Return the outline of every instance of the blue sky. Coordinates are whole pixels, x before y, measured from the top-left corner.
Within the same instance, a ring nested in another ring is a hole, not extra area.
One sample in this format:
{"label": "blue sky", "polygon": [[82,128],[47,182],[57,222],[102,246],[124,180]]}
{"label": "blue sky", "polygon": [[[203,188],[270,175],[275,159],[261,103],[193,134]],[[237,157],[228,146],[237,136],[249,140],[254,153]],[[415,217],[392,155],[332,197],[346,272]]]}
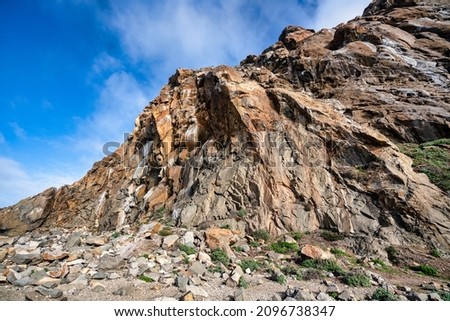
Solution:
{"label": "blue sky", "polygon": [[176,68],[195,68],[219,64],[236,65],[249,54],[257,54],[276,41],[283,28],[288,25],[298,25],[318,30],[324,27],[331,27],[361,14],[370,0],[283,0],[219,0],[119,1],[97,0],[0,0],[0,207],[10,205],[25,197],[35,194],[49,187],[72,183],[83,176],[93,163],[103,157],[102,146],[108,142],[121,142],[123,134],[133,129],[134,120],[146,104],[154,98]]}

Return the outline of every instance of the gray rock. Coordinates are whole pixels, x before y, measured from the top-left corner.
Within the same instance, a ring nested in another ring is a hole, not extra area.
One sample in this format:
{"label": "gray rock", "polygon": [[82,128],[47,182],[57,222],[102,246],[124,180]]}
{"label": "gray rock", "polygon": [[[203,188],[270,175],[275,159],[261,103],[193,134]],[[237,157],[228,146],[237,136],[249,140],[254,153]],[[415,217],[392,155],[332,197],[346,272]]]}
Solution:
{"label": "gray rock", "polygon": [[342,301],[355,301],[355,297],[353,292],[350,290],[347,289],[345,290],[339,294],[338,299]]}
{"label": "gray rock", "polygon": [[97,246],[101,246],[106,244],[106,237],[101,235],[99,236],[91,236],[86,239],[85,242],[88,245]]}
{"label": "gray rock", "polygon": [[176,243],[179,238],[179,236],[175,234],[173,235],[171,235],[164,237],[162,246],[164,250],[165,249],[169,249]]}
{"label": "gray rock", "polygon": [[202,275],[204,275],[207,271],[206,267],[200,262],[199,261],[195,261],[189,268],[189,270],[192,274],[197,276]]}
{"label": "gray rock", "polygon": [[108,275],[108,279],[112,280],[119,279],[120,277],[120,275],[118,273],[114,272],[112,273],[111,273]]}
{"label": "gray rock", "polygon": [[245,289],[243,288],[237,288],[234,294],[234,300],[237,301],[247,301],[249,300]]}
{"label": "gray rock", "polygon": [[273,301],[282,301],[282,297],[277,293],[273,295],[271,299]]}
{"label": "gray rock", "polygon": [[99,280],[105,279],[107,277],[106,273],[102,271],[100,271],[96,272],[96,273],[92,275],[92,279]]}
{"label": "gray rock", "polygon": [[24,250],[16,252],[16,254],[12,257],[12,261],[16,264],[27,264],[40,258],[40,249],[36,249],[32,251],[26,251]]}
{"label": "gray rock", "polygon": [[399,286],[397,288],[401,291],[406,292],[410,292],[413,290],[409,287],[405,286]]}
{"label": "gray rock", "polygon": [[99,267],[98,265],[99,270],[110,270],[117,269],[124,266],[126,262],[120,257],[118,256],[112,256],[109,254],[105,254],[100,258]]}
{"label": "gray rock", "polygon": [[78,233],[74,233],[68,240],[65,245],[67,249],[71,249],[75,247],[77,247],[81,245],[81,239]]}
{"label": "gray rock", "polygon": [[326,290],[326,293],[339,293],[341,292],[340,288],[336,285],[334,284],[329,284]]}
{"label": "gray rock", "polygon": [[326,293],[324,292],[320,292],[316,297],[317,300],[320,301],[334,301],[335,299]]}
{"label": "gray rock", "polygon": [[313,294],[307,289],[299,289],[295,295],[294,298],[298,301],[315,301],[315,298]]}
{"label": "gray rock", "polygon": [[192,285],[188,285],[186,288],[186,291],[191,292],[194,296],[195,297],[199,297],[208,298],[209,295],[208,294],[203,288],[196,286]]}
{"label": "gray rock", "polygon": [[190,246],[194,246],[194,233],[191,231],[187,231],[180,240],[180,243],[183,244]]}
{"label": "gray rock", "polygon": [[296,299],[292,297],[286,297],[284,301],[296,301]]}
{"label": "gray rock", "polygon": [[37,292],[45,296],[53,298],[58,298],[62,296],[63,294],[63,292],[59,289],[56,288],[56,289],[47,288],[43,286],[37,286],[35,289]]}
{"label": "gray rock", "polygon": [[114,295],[125,296],[129,296],[134,291],[134,287],[130,286],[125,286],[127,287],[122,287],[113,292]]}
{"label": "gray rock", "polygon": [[0,263],[2,263],[5,259],[7,255],[7,251],[2,249],[0,249]]}
{"label": "gray rock", "polygon": [[428,301],[428,295],[424,293],[410,292],[407,296],[408,300],[413,301]]}
{"label": "gray rock", "polygon": [[182,292],[186,292],[186,288],[188,284],[188,278],[183,276],[177,276],[175,281],[176,285]]}
{"label": "gray rock", "polygon": [[442,300],[439,294],[437,293],[431,293],[427,295],[429,296],[428,297],[429,301],[442,301]]}

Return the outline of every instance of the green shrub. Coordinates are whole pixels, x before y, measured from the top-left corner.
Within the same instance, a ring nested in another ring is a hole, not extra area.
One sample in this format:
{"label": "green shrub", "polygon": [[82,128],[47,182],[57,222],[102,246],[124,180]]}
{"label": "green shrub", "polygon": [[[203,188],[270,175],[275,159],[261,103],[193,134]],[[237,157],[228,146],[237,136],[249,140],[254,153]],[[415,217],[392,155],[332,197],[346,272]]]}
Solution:
{"label": "green shrub", "polygon": [[147,259],[149,258],[149,254],[147,253],[145,253],[141,256]]}
{"label": "green shrub", "polygon": [[220,227],[223,229],[231,229],[231,226],[228,224],[226,224]]}
{"label": "green shrub", "polygon": [[292,243],[283,241],[278,241],[276,242],[271,244],[271,246],[272,250],[278,253],[284,254],[293,251],[298,250],[298,246],[296,243]]}
{"label": "green shrub", "polygon": [[450,292],[440,292],[438,293],[442,300],[445,301],[450,301]]}
{"label": "green shrub", "polygon": [[398,256],[398,252],[396,248],[392,246],[390,246],[385,249],[388,255],[388,260],[394,264],[398,264],[400,261]]}
{"label": "green shrub", "polygon": [[287,279],[285,275],[281,274],[279,274],[276,276],[276,280],[279,284],[284,285],[287,283]]}
{"label": "green shrub", "polygon": [[262,240],[266,242],[270,239],[270,235],[269,235],[268,231],[264,230],[261,229],[261,230],[254,231],[252,235],[255,240]]}
{"label": "green shrub", "polygon": [[258,242],[254,241],[250,241],[249,245],[252,247],[258,247],[260,244]]}
{"label": "green shrub", "polygon": [[242,218],[246,216],[246,210],[243,208],[241,208],[237,213],[238,216]]}
{"label": "green shrub", "polygon": [[216,249],[211,252],[211,258],[213,262],[220,262],[226,266],[230,263],[230,260],[226,252],[223,250],[219,248]]}
{"label": "green shrub", "polygon": [[411,267],[412,270],[428,276],[437,276],[438,274],[438,272],[436,268],[426,264],[424,265],[415,266]]}
{"label": "green shrub", "polygon": [[173,234],[172,228],[167,226],[164,227],[164,228],[160,230],[158,234],[161,236],[168,236]]}
{"label": "green shrub", "polygon": [[336,256],[336,257],[340,257],[349,256],[346,252],[338,248],[331,248],[330,252]]}
{"label": "green shrub", "polygon": [[144,275],[142,275],[138,277],[139,280],[149,283],[154,282],[154,278],[153,280],[151,277]]}
{"label": "green shrub", "polygon": [[111,237],[113,238],[117,238],[122,235],[121,234],[121,233],[117,231],[116,231],[112,233]]}
{"label": "green shrub", "polygon": [[438,249],[434,247],[430,250],[430,255],[434,256],[432,257],[440,258],[441,256],[441,251]]}
{"label": "green shrub", "polygon": [[350,286],[355,287],[370,287],[371,285],[371,280],[367,275],[360,273],[356,274],[347,274],[344,278],[344,283]]}
{"label": "green shrub", "polygon": [[255,271],[259,269],[260,269],[260,265],[257,261],[249,259],[243,259],[239,264],[240,267],[245,271],[247,268],[251,270],[251,271]]}
{"label": "green shrub", "polygon": [[371,298],[372,301],[396,301],[397,299],[397,298],[394,294],[387,290],[383,288],[377,288],[372,295]]}
{"label": "green shrub", "polygon": [[296,241],[298,241],[304,236],[299,232],[292,232],[291,235]]}
{"label": "green shrub", "polygon": [[340,276],[345,274],[345,272],[341,266],[336,262],[332,260],[321,260],[309,259],[301,262],[301,265],[306,268],[313,268],[323,270],[329,272],[330,272],[337,276]]}
{"label": "green shrub", "polygon": [[194,247],[183,244],[180,244],[179,247],[179,249],[188,255],[191,255],[196,253],[196,248]]}
{"label": "green shrub", "polygon": [[374,258],[370,260],[373,262],[373,263],[382,267],[386,267],[386,266],[385,262],[378,258]]}
{"label": "green shrub", "polygon": [[245,289],[248,288],[249,285],[247,280],[246,280],[244,276],[241,276],[239,280],[238,286]]}
{"label": "green shrub", "polygon": [[302,270],[298,267],[294,265],[289,265],[284,267],[280,270],[286,275],[289,275],[294,276],[297,280],[301,280],[303,279],[303,275]]}
{"label": "green shrub", "polygon": [[209,272],[214,273],[222,273],[222,268],[219,266],[210,266],[208,269]]}
{"label": "green shrub", "polygon": [[326,240],[332,242],[341,240],[345,239],[345,236],[343,234],[337,233],[330,231],[324,231],[321,233],[321,237]]}
{"label": "green shrub", "polygon": [[237,252],[244,252],[244,248],[239,246],[233,246],[232,249]]}

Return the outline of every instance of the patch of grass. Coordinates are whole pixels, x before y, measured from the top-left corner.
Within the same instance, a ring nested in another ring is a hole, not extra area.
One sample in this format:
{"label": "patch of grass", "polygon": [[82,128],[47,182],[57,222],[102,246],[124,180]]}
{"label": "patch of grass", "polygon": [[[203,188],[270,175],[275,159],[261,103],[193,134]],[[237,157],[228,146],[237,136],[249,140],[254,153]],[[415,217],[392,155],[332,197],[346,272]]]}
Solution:
{"label": "patch of grass", "polygon": [[335,300],[338,300],[339,294],[338,292],[330,292],[327,294]]}
{"label": "patch of grass", "polygon": [[445,292],[443,291],[438,293],[442,300],[445,301],[450,301],[450,292]]}
{"label": "patch of grass", "polygon": [[450,145],[450,138],[446,138],[419,144],[408,143],[399,145],[400,151],[413,159],[413,168],[417,171],[424,173],[429,177],[430,181],[445,191],[450,191],[450,151],[446,146]]}
{"label": "patch of grass", "polygon": [[386,266],[385,262],[378,258],[374,258],[370,260],[373,262],[373,263],[382,267],[386,267]]}
{"label": "patch of grass", "polygon": [[166,226],[160,230],[158,234],[161,236],[168,236],[173,234],[172,228],[167,226]]}
{"label": "patch of grass", "polygon": [[371,285],[371,279],[367,275],[360,273],[354,274],[348,273],[350,274],[345,275],[343,280],[345,284],[346,284],[352,287],[370,287]]}
{"label": "patch of grass", "polygon": [[155,282],[153,281],[155,280],[150,277],[145,275],[144,275],[142,275],[138,277],[138,279],[147,283]]}
{"label": "patch of grass", "polygon": [[224,229],[231,229],[231,226],[228,224],[224,224],[226,225],[222,225],[221,228]]}
{"label": "patch of grass", "polygon": [[313,268],[330,272],[337,276],[340,276],[345,274],[345,272],[341,266],[334,261],[332,260],[321,260],[309,259],[301,262],[301,266],[305,267],[306,268]]}
{"label": "patch of grass", "polygon": [[242,218],[246,216],[247,214],[245,208],[242,208],[237,212],[237,216]]}
{"label": "patch of grass", "polygon": [[303,237],[302,233],[298,232],[292,232],[291,235],[296,241],[302,240],[300,239]]}
{"label": "patch of grass", "polygon": [[219,248],[217,248],[211,252],[211,258],[213,262],[220,262],[226,266],[230,263],[230,260],[226,252],[223,250]]}
{"label": "patch of grass", "polygon": [[400,261],[398,256],[398,252],[396,248],[392,246],[390,246],[385,249],[386,253],[387,251],[389,261],[393,263],[394,264],[398,264]]}
{"label": "patch of grass", "polygon": [[222,268],[219,266],[212,266],[208,268],[208,271],[212,273],[222,273]]}
{"label": "patch of grass", "polygon": [[286,275],[289,275],[294,276],[297,280],[301,280],[303,279],[303,275],[302,270],[298,267],[294,265],[289,265],[284,267],[280,270]]}
{"label": "patch of grass", "polygon": [[258,247],[260,244],[258,242],[254,241],[250,241],[249,245],[252,247]]}
{"label": "patch of grass", "polygon": [[434,247],[430,250],[430,255],[434,256],[432,257],[440,258],[441,256],[442,255],[440,250]]}
{"label": "patch of grass", "polygon": [[249,269],[252,271],[254,271],[259,270],[261,266],[260,265],[257,261],[249,259],[245,259],[240,262],[239,265],[244,271],[248,268]]}
{"label": "patch of grass", "polygon": [[244,276],[241,276],[239,280],[238,286],[245,289],[248,288],[249,284],[247,280],[246,280]]}
{"label": "patch of grass", "polygon": [[121,234],[121,233],[117,231],[116,231],[112,233],[111,238],[117,238],[122,235]]}
{"label": "patch of grass", "polygon": [[147,259],[149,258],[149,254],[147,253],[145,253],[141,256]]}
{"label": "patch of grass", "polygon": [[294,243],[287,242],[283,241],[278,241],[276,242],[271,244],[271,249],[277,253],[285,254],[289,252],[298,250],[298,244]]}
{"label": "patch of grass", "polygon": [[196,253],[196,248],[194,247],[183,244],[180,244],[179,247],[179,249],[188,255],[191,255]]}
{"label": "patch of grass", "polygon": [[244,248],[239,246],[233,246],[232,249],[237,252],[244,252]]}
{"label": "patch of grass", "polygon": [[256,230],[252,235],[254,239],[258,241],[258,240],[262,240],[266,242],[270,239],[270,235],[267,230],[259,229],[261,230]]}
{"label": "patch of grass", "polygon": [[435,267],[424,264],[426,265],[422,265],[410,267],[411,269],[412,270],[425,275],[430,276],[436,276],[438,275],[438,271]]}
{"label": "patch of grass", "polygon": [[276,280],[279,284],[283,285],[287,284],[287,279],[285,275],[283,274],[279,274],[276,276]]}
{"label": "patch of grass", "polygon": [[343,234],[337,233],[330,231],[324,231],[321,233],[321,237],[326,240],[332,242],[341,240],[345,239],[345,236]]}
{"label": "patch of grass", "polygon": [[337,257],[348,257],[351,256],[344,251],[338,248],[331,248],[330,252],[336,256]]}
{"label": "patch of grass", "polygon": [[383,288],[377,288],[372,295],[370,299],[373,301],[396,301],[397,299],[397,298],[394,294],[387,290]]}

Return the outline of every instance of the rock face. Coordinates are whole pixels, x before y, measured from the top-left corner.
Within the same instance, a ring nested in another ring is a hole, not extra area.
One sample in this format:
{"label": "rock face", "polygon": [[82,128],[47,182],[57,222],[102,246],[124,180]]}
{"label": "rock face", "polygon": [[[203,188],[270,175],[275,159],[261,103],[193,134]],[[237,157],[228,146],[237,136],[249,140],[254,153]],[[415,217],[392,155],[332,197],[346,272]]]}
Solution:
{"label": "rock face", "polygon": [[285,28],[277,42],[258,56],[249,56],[237,67],[221,66],[196,70],[178,69],[158,97],[147,106],[136,120],[134,130],[116,152],[96,163],[86,176],[72,185],[50,190],[0,211],[0,232],[13,235],[37,228],[86,226],[98,230],[111,230],[127,224],[138,224],[159,216],[170,217],[180,226],[204,228],[229,224],[233,229],[250,232],[264,228],[274,236],[290,231],[309,231],[327,229],[352,235],[361,252],[369,251],[374,241],[398,244],[429,242],[440,249],[450,246],[450,195],[431,183],[426,176],[412,171],[412,160],[400,152],[395,143],[420,142],[450,137],[450,8],[446,1],[376,0],[365,10],[364,15],[338,27],[317,32],[293,26]]}

